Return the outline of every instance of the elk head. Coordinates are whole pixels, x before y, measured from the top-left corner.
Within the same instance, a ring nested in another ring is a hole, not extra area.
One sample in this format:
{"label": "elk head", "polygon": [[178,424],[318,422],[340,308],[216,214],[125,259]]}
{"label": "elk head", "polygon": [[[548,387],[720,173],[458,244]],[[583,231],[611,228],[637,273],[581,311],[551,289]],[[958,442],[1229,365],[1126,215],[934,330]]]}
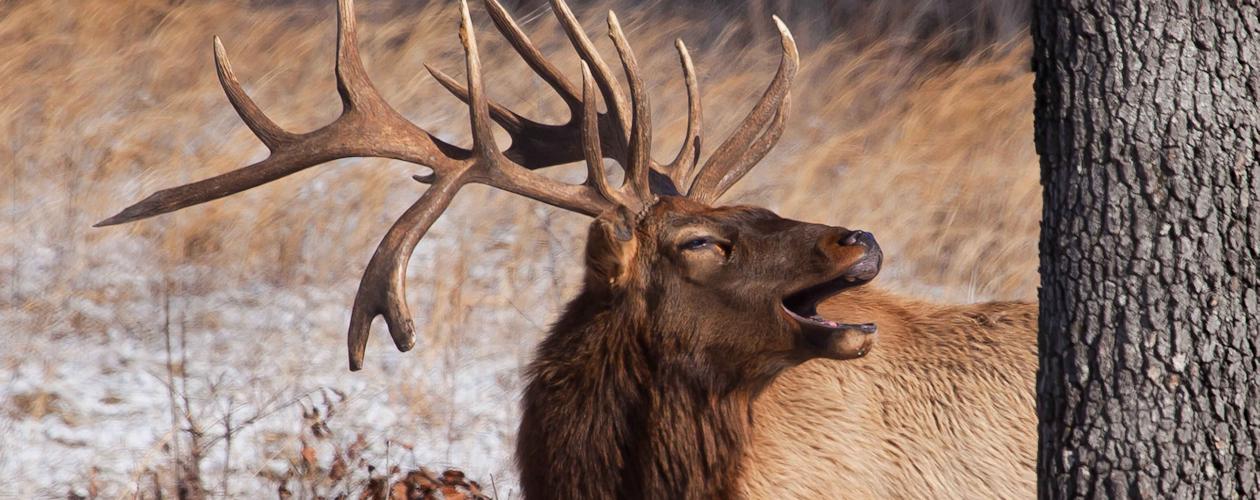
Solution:
{"label": "elk head", "polygon": [[[562,0],[551,0],[553,9],[582,61],[580,88],[558,72],[496,0],[484,0],[494,24],[526,62],[567,103],[571,118],[564,124],[544,124],[526,118],[485,97],[476,40],[466,1],[460,0],[460,37],[465,51],[466,82],[462,84],[430,66],[429,71],[439,83],[469,106],[473,143],[470,150],[446,143],[404,118],[384,101],[369,79],[358,55],[353,0],[339,0],[336,76],[344,111],[334,122],[304,135],[284,130],[265,115],[240,86],[218,37],[214,42],[216,71],[231,105],[272,154],[260,162],[204,180],[156,192],[97,226],[130,222],[225,197],[338,158],[380,156],[425,166],[433,171],[414,179],[431,186],[389,229],[366,267],[352,310],[348,339],[351,370],[360,370],[372,320],[382,315],[398,349],[407,351],[415,344],[414,328],[405,299],[405,270],[414,247],[464,184],[482,183],[595,218],[588,243],[586,292],[611,301],[638,301],[663,328],[680,331],[700,325],[707,336],[691,340],[699,347],[727,354],[733,364],[757,355],[793,363],[810,357],[853,358],[868,351],[875,326],[837,324],[815,316],[814,306],[825,297],[873,278],[880,266],[881,252],[869,233],[783,219],[766,210],[747,207],[712,207],[713,203],[767,154],[782,134],[789,104],[789,89],[799,63],[791,32],[775,17],[784,51],[774,79],[744,120],[697,171],[700,141],[700,96],[691,59],[681,40],[676,42],[688,94],[687,135],[675,159],[663,164],[651,159],[650,109],[636,60],[614,14],[609,13],[608,27],[629,86],[629,97]],[[589,174],[583,184],[568,184],[539,175],[532,170],[584,160]],[[615,159],[626,172],[621,186],[610,185],[603,159]],[[511,147],[500,149],[491,131],[493,121],[511,136]],[[607,111],[597,110],[601,98]]]}
{"label": "elk head", "polygon": [[763,208],[740,206],[714,208],[684,197],[663,196],[640,216],[624,209],[608,210],[593,222],[588,239],[584,296],[606,308],[618,307],[632,310],[626,316],[647,323],[641,329],[671,344],[660,352],[687,353],[709,374],[724,377],[728,383],[767,381],[784,367],[812,358],[849,359],[862,356],[872,347],[874,324],[840,324],[819,317],[815,308],[825,298],[870,280],[878,273],[883,255],[870,233],[782,218]]}

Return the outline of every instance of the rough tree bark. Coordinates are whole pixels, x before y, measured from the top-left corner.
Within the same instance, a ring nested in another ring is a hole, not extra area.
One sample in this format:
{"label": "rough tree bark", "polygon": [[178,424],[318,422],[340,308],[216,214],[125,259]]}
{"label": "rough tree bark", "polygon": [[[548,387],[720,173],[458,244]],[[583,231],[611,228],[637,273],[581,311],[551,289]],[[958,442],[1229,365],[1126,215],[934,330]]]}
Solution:
{"label": "rough tree bark", "polygon": [[1260,497],[1260,278],[1260,17],[1254,2],[1090,0],[1037,0],[1033,17],[1036,142],[1041,159],[1044,206],[1042,227],[1038,396],[1040,497],[1253,498]]}

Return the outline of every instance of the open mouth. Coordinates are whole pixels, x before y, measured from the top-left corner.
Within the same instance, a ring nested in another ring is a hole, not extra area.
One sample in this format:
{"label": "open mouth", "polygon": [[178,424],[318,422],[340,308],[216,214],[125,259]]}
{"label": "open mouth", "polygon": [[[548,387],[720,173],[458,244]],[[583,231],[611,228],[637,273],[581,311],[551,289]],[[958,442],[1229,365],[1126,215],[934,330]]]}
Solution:
{"label": "open mouth", "polygon": [[817,311],[817,305],[824,300],[837,294],[844,290],[863,285],[871,280],[855,278],[851,275],[842,275],[827,281],[813,285],[785,296],[782,301],[782,309],[803,328],[819,328],[831,330],[858,330],[865,333],[875,333],[876,325],[872,323],[855,324],[851,323],[842,323],[825,319]]}

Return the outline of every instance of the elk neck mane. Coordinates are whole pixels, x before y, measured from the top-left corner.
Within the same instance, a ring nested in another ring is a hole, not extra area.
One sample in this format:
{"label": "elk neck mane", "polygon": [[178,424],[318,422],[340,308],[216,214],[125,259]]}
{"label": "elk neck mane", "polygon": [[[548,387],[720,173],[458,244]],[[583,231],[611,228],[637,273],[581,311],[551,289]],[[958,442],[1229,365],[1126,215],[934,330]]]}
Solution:
{"label": "elk neck mane", "polygon": [[731,384],[703,368],[704,364],[677,350],[669,338],[694,333],[670,329],[704,328],[704,323],[687,325],[652,319],[644,295],[632,293],[609,293],[588,287],[569,304],[541,345],[528,371],[517,456],[523,488],[544,498],[661,498],[672,492],[688,492],[687,497],[731,497],[739,477],[739,463],[750,431],[752,402],[757,389]]}

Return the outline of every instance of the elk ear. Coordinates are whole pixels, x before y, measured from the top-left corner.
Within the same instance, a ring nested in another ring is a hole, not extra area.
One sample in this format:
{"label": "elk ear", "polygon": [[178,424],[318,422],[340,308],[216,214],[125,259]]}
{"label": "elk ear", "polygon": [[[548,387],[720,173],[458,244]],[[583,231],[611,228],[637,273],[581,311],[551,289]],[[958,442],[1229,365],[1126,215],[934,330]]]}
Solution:
{"label": "elk ear", "polygon": [[622,205],[601,214],[591,225],[587,242],[586,261],[586,273],[589,286],[604,288],[612,288],[624,285],[630,274],[634,256],[639,245],[635,234],[636,218],[630,210]]}

